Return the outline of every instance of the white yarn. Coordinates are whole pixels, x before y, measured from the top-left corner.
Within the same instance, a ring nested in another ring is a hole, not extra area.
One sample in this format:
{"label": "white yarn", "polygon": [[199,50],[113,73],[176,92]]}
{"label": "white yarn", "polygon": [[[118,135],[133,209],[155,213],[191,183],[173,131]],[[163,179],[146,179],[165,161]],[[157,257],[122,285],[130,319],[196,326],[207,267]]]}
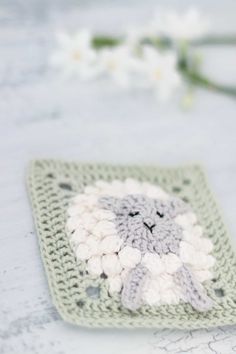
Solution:
{"label": "white yarn", "polygon": [[180,253],[179,257],[173,254],[160,256],[149,252],[142,256],[138,249],[128,246],[122,247],[123,242],[118,235],[114,221],[116,217],[112,212],[101,208],[98,203],[99,197],[107,195],[122,198],[129,194],[142,194],[151,198],[166,200],[171,197],[160,187],[146,182],[141,182],[130,178],[123,181],[115,180],[111,182],[97,181],[94,185],[86,187],[83,193],[77,195],[72,201],[72,205],[68,208],[66,230],[72,248],[78,261],[86,262],[87,271],[93,276],[100,276],[103,272],[107,277],[108,288],[110,293],[119,292],[130,270],[140,263],[147,267],[149,271],[149,276],[143,290],[143,302],[150,305],[177,304],[180,300],[184,300],[181,289],[175,284],[173,275],[182,264],[187,264],[192,272],[201,283],[212,277],[211,269],[214,264],[215,260],[210,254],[212,250],[212,242],[204,237],[202,227],[198,225],[196,215],[189,212],[175,217],[175,222],[183,228],[183,239],[180,243]]}
{"label": "white yarn", "polygon": [[125,246],[119,253],[119,259],[121,264],[124,269],[131,269],[135,267],[141,260],[141,253],[139,249],[133,248],[129,246]]}
{"label": "white yarn", "polygon": [[81,260],[87,260],[91,257],[93,256],[89,247],[86,243],[80,243],[77,248],[76,253],[76,257]]}
{"label": "white yarn", "polygon": [[109,255],[104,255],[102,258],[102,266],[104,273],[108,276],[113,276],[121,273],[122,269],[118,256],[115,254],[107,254]]}
{"label": "white yarn", "polygon": [[119,292],[121,290],[122,286],[122,279],[120,275],[116,275],[116,276],[108,278],[109,290],[110,293]]}
{"label": "white yarn", "polygon": [[87,267],[88,272],[92,275],[96,275],[99,276],[103,273],[103,269],[101,259],[102,258],[98,256],[94,256],[89,259],[88,258]]}
{"label": "white yarn", "polygon": [[174,254],[170,253],[171,254],[163,255],[162,257],[162,261],[164,265],[165,271],[168,274],[173,274],[181,267],[182,263],[178,256]]}
{"label": "white yarn", "polygon": [[146,253],[143,258],[142,261],[142,263],[154,276],[163,273],[165,270],[164,265],[161,258],[158,254],[148,253]]}
{"label": "white yarn", "polygon": [[99,247],[99,251],[103,254],[115,253],[120,251],[121,246],[123,242],[117,235],[113,235],[115,236],[107,236],[101,240]]}

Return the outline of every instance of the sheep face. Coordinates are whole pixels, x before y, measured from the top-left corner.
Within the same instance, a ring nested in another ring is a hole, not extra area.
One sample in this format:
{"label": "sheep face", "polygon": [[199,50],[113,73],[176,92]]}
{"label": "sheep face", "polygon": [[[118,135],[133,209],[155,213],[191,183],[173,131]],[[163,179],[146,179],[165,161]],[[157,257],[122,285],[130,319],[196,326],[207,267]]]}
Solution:
{"label": "sheep face", "polygon": [[128,245],[139,249],[143,255],[147,252],[162,254],[167,254],[170,252],[177,254],[179,253],[179,245],[182,238],[182,227],[175,222],[175,218],[177,215],[188,211],[188,206],[182,201],[176,198],[170,199],[165,201],[157,199],[152,199],[143,195],[130,194],[122,198],[117,198],[110,196],[104,196],[99,199],[99,203],[102,208],[112,211],[116,216],[115,224],[119,235],[124,242],[124,245]]}

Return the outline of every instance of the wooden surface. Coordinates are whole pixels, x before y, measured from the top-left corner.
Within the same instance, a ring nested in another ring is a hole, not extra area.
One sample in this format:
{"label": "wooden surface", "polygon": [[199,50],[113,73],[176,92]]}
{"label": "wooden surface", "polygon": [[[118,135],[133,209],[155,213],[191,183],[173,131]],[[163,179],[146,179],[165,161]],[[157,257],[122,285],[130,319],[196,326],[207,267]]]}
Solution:
{"label": "wooden surface", "polygon": [[[88,330],[66,324],[60,318],[52,304],[41,260],[25,185],[26,168],[31,158],[58,158],[119,163],[151,163],[167,165],[194,162],[201,162],[206,168],[212,188],[222,208],[222,213],[232,236],[236,242],[235,204],[236,188],[236,102],[231,99],[201,91],[197,92],[195,105],[189,113],[181,111],[176,101],[161,107],[151,94],[142,92],[125,92],[105,81],[81,84],[73,80],[64,82],[48,68],[48,57],[54,46],[54,31],[63,28],[71,29],[84,26],[103,31],[120,31],[129,23],[141,22],[148,18],[155,6],[155,0],[139,2],[133,0],[116,2],[102,1],[39,1],[7,1],[0,2],[0,85],[1,89],[0,108],[1,127],[0,132],[0,184],[1,188],[0,209],[0,354],[78,354],[114,354],[211,353],[230,354],[236,352],[236,326],[192,331],[156,330]],[[222,81],[236,84],[235,48],[225,49],[205,50],[206,63],[203,70]],[[236,31],[235,18],[236,5],[234,1],[209,1],[202,2],[201,10],[212,17],[215,31]],[[183,10],[188,2],[166,1],[165,4],[179,6]]]}

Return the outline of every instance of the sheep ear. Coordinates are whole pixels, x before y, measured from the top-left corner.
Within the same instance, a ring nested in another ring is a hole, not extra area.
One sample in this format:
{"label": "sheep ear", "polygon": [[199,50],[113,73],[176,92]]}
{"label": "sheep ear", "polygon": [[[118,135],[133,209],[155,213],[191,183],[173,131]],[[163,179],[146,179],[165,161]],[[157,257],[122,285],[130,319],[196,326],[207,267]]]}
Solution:
{"label": "sheep ear", "polygon": [[110,196],[106,196],[99,198],[99,201],[98,201],[102,208],[106,209],[115,213],[117,213],[119,208],[120,203],[120,199]]}
{"label": "sheep ear", "polygon": [[186,213],[187,212],[191,210],[190,206],[187,204],[182,200],[178,198],[171,198],[167,203],[168,210],[170,214],[173,218],[180,214]]}

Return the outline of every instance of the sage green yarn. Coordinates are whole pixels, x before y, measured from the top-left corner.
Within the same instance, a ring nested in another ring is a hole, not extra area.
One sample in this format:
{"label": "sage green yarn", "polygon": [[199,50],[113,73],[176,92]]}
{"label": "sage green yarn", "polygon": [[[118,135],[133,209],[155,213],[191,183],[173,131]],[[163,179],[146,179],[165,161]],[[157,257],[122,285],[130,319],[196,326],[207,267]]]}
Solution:
{"label": "sage green yarn", "polygon": [[[232,248],[219,211],[207,184],[203,171],[199,166],[188,166],[173,168],[166,168],[146,166],[116,166],[101,164],[84,164],[51,160],[38,160],[31,163],[28,180],[28,184],[34,213],[34,217],[42,255],[54,304],[65,321],[82,326],[101,327],[142,327],[165,328],[199,328],[223,325],[236,324],[236,257]],[[65,232],[66,212],[71,197],[82,191],[86,185],[90,185],[99,180],[111,181],[115,179],[123,180],[129,177],[159,185],[168,192],[177,196],[190,203],[204,229],[205,235],[212,240],[214,247],[212,254],[217,259],[213,270],[214,278],[204,284],[209,296],[214,302],[213,309],[205,313],[200,313],[194,310],[189,304],[165,305],[157,307],[144,305],[139,310],[132,312],[122,307],[119,295],[109,296],[105,279],[93,277],[87,273],[83,263],[77,262],[71,249]]]}

